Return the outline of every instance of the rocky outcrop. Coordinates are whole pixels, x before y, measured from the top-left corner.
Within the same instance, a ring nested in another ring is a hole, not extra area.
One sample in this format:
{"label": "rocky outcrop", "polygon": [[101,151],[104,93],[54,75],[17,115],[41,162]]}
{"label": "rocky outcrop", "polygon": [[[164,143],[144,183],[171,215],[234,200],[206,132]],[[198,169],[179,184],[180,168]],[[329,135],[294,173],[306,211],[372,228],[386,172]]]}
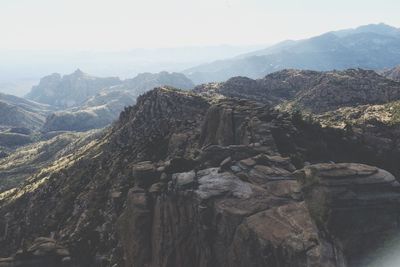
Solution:
{"label": "rocky outcrop", "polygon": [[[121,238],[127,266],[301,266],[341,266],[336,264],[334,247],[320,237],[319,233],[309,214],[302,198],[299,185],[290,172],[294,167],[285,159],[260,155],[255,157],[231,162],[223,167],[208,168],[190,172],[170,174],[168,179],[161,182],[163,190],[154,190],[155,184],[148,191],[142,188],[134,188],[129,191],[127,198],[127,205],[118,222],[118,231]],[[281,167],[286,165],[287,169]]]}
{"label": "rocky outcrop", "polygon": [[308,166],[302,170],[296,173],[302,186],[306,202],[312,217],[322,230],[329,235],[334,242],[338,243],[348,261],[348,266],[365,266],[368,262],[368,256],[387,241],[387,237],[393,234],[397,234],[400,228],[399,221],[400,211],[399,207],[400,199],[400,185],[393,175],[383,170],[365,165],[345,163],[341,164],[320,164]]}
{"label": "rocky outcrop", "polygon": [[[375,246],[381,242],[372,238],[359,239],[357,230],[343,237],[330,225],[340,219],[340,225],[358,225],[354,217],[345,217],[340,212],[346,203],[340,201],[332,205],[322,202],[331,216],[318,216],[313,207],[315,198],[309,195],[326,184],[306,182],[308,169],[318,168],[317,176],[326,171],[316,165],[306,166],[309,159],[328,161],[337,158],[346,159],[347,139],[337,142],[337,135],[329,134],[318,126],[272,109],[268,106],[252,101],[224,97],[217,99],[168,88],[158,88],[139,97],[137,105],[123,110],[118,121],[101,136],[80,149],[30,176],[22,186],[0,194],[0,257],[7,257],[20,249],[25,240],[31,242],[38,236],[51,237],[68,250],[75,266],[197,266],[202,267],[225,266],[299,266],[303,267],[332,266],[350,266],[349,262],[359,262],[365,259],[364,255],[352,249],[361,241]],[[373,167],[354,165],[331,164],[333,181],[343,183],[322,190],[326,197],[335,199],[336,188],[350,191],[348,198],[365,218],[375,216],[373,203],[395,215],[393,203],[397,201],[398,193],[393,189],[397,186],[391,174]],[[370,197],[376,200],[363,199],[367,182],[378,184]],[[387,227],[387,220],[376,220],[375,228],[364,228],[364,233]],[[356,184],[365,178],[366,183]],[[346,197],[339,192],[339,197]]]}

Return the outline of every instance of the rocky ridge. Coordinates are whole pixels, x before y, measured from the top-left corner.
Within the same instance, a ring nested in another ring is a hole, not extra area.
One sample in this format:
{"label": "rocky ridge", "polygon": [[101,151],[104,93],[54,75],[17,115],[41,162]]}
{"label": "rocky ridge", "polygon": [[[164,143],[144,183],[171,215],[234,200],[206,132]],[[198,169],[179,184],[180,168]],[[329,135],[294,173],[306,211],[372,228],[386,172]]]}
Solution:
{"label": "rocky ridge", "polygon": [[321,72],[301,70],[284,70],[270,74],[261,79],[254,80],[243,77],[238,77],[232,78],[223,83],[214,83],[197,86],[193,91],[205,94],[219,94],[224,96],[241,98],[254,100],[263,103],[268,103],[275,105],[285,110],[295,109],[303,112],[320,113],[337,109],[343,107],[351,107],[368,104],[382,104],[400,99],[400,83],[387,79],[373,71],[358,69],[350,69],[343,71],[335,71]]}
{"label": "rocky ridge", "polygon": [[[351,159],[346,149],[357,148],[358,143],[341,131],[330,132],[293,115],[277,112],[270,105],[227,97],[213,98],[167,88],[159,88],[139,97],[137,104],[122,113],[118,122],[99,139],[69,158],[31,176],[22,187],[0,194],[0,227],[3,231],[0,240],[1,256],[6,257],[18,250],[22,243],[33,242],[37,237],[50,236],[69,251],[72,263],[76,266],[292,266],[354,266],[365,259],[364,254],[379,247],[384,240],[373,239],[376,234],[397,232],[398,203],[400,196],[397,183],[392,175],[378,168],[357,164],[313,164],[319,161],[329,162],[338,158],[368,163],[370,159],[361,157],[355,153]],[[355,218],[342,213],[344,207],[349,214],[360,214],[360,218],[371,218],[373,209],[389,211],[390,217],[383,216],[374,224],[361,224]],[[358,227],[358,232],[347,231]]]}

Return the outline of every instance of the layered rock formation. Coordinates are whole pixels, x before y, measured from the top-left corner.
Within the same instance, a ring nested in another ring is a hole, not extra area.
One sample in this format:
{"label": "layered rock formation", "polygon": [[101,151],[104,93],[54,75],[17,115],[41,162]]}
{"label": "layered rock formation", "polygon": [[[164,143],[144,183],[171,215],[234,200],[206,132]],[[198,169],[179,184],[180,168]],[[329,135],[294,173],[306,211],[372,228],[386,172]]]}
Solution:
{"label": "layered rock formation", "polygon": [[[381,230],[398,232],[397,220],[399,193],[397,184],[392,175],[378,168],[355,164],[307,165],[307,161],[329,161],[337,158],[368,162],[356,154],[351,158],[346,158],[350,143],[355,148],[362,146],[348,138],[341,132],[330,133],[316,125],[293,116],[275,111],[269,105],[226,97],[214,98],[162,87],[140,96],[136,106],[125,109],[117,123],[102,136],[60,162],[56,162],[31,176],[21,187],[0,194],[0,256],[9,257],[28,241],[33,242],[37,237],[50,236],[69,251],[73,266],[303,266],[355,266],[367,259],[364,255],[380,246],[384,240],[374,238]],[[383,210],[389,216],[364,224],[364,219],[371,218]]]}

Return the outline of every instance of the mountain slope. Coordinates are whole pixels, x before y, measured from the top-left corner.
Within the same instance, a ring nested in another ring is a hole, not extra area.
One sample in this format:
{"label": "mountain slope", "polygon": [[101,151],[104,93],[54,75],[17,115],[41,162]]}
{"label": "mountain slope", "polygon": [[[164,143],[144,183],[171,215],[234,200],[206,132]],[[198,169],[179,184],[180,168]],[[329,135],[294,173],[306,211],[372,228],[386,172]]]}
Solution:
{"label": "mountain slope", "polygon": [[21,98],[10,95],[0,94],[0,127],[23,127],[31,130],[40,128],[44,122],[46,115],[53,109],[49,106],[31,101]]}
{"label": "mountain slope", "polygon": [[6,94],[0,94],[0,158],[6,155],[9,149],[10,149],[33,142],[36,134],[45,122],[47,115],[51,113],[54,109],[49,106]]}
{"label": "mountain slope", "polygon": [[297,41],[286,41],[266,49],[257,51],[226,60],[222,60],[192,68],[184,71],[187,76],[197,84],[212,81],[223,81],[234,76],[246,76],[252,78],[259,78],[269,73],[283,69],[291,68],[324,71],[336,69],[358,68],[373,69],[382,69],[397,66],[400,62],[400,30],[396,28],[383,24],[362,26],[355,29],[327,33],[308,39]]}
{"label": "mountain slope", "polygon": [[64,157],[69,157],[83,147],[97,138],[100,134],[93,131],[83,133],[69,133],[61,134],[49,140],[40,141],[17,149],[5,158],[0,159],[0,192],[6,191],[15,187],[20,183],[24,182],[28,177],[51,164],[57,161],[62,162]]}
{"label": "mountain slope", "polygon": [[137,99],[133,95],[126,91],[104,91],[90,98],[78,107],[56,112],[47,117],[45,122],[41,130],[44,132],[61,131],[86,131],[91,129],[100,128],[110,125],[113,121],[117,119],[121,111],[126,107],[134,104]]}

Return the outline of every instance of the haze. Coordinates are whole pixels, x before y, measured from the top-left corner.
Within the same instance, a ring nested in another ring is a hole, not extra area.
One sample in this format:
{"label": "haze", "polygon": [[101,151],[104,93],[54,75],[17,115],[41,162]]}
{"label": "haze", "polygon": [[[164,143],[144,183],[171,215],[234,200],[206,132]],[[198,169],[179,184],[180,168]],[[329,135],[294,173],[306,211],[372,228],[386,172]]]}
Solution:
{"label": "haze", "polygon": [[400,26],[400,18],[397,13],[400,8],[400,1],[392,0],[375,1],[355,0],[324,1],[312,0],[299,1],[287,0],[280,1],[258,0],[206,0],[198,1],[176,0],[149,0],[145,1],[131,0],[57,0],[3,0],[0,4],[0,31],[2,35],[1,48],[12,49],[102,49],[111,50],[138,48],[226,44],[236,45],[273,43],[287,38],[296,39],[303,38],[327,31],[378,22],[383,22],[396,26]]}
{"label": "haze", "polygon": [[302,39],[329,31],[382,22],[398,27],[400,23],[399,11],[400,3],[394,0],[372,1],[354,0],[350,2],[343,0],[329,2],[313,0],[300,1],[230,0],[204,0],[200,1],[172,0],[167,1],[157,0],[140,1],[136,0],[57,0],[1,0],[0,5],[0,31],[2,35],[0,46],[0,91],[23,96],[43,76],[53,72],[69,73],[78,68],[95,75],[108,76],[132,77],[140,72],[179,71],[203,63],[231,57],[265,47],[286,39]]}

